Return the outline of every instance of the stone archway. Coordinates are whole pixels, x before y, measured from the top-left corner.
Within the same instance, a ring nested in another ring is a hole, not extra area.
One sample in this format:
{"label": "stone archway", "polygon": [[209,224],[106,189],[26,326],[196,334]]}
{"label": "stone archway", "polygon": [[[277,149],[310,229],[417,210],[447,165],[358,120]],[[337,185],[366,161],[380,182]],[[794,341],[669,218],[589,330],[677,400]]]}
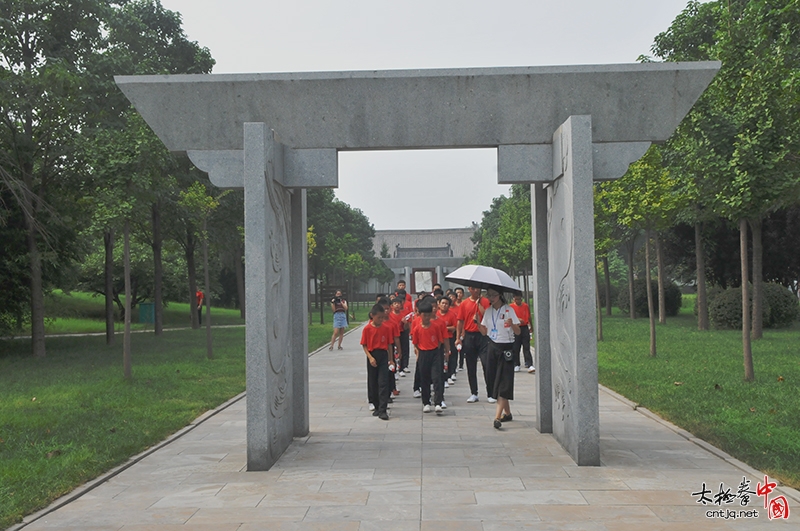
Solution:
{"label": "stone archway", "polygon": [[[248,470],[268,470],[290,444],[293,436],[305,436],[309,429],[307,344],[307,278],[305,188],[338,186],[338,150],[496,147],[499,183],[532,183],[534,300],[536,343],[537,429],[554,435],[579,465],[600,465],[596,332],[594,316],[595,286],[592,181],[618,178],[655,142],[665,142],[720,68],[719,62],[617,65],[279,74],[117,76],[118,85],[169,150],[183,152],[220,187],[245,189],[246,326]],[[273,303],[289,300],[290,311]]]}

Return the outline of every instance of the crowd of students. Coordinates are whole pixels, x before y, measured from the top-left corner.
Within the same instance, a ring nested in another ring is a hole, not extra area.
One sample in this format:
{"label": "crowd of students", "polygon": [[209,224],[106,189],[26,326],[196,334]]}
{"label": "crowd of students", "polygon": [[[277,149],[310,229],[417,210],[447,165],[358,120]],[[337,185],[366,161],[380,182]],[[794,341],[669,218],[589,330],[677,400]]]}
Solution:
{"label": "crowd of students", "polygon": [[515,294],[513,303],[508,304],[500,291],[487,288],[485,298],[480,288],[469,287],[469,296],[465,300],[463,288],[443,291],[438,283],[434,285],[431,293],[421,292],[413,303],[402,279],[391,296],[379,295],[370,312],[370,322],[363,328],[361,343],[367,359],[367,384],[369,408],[374,416],[389,421],[388,404],[400,393],[397,383],[410,372],[409,364],[412,345],[416,361],[412,396],[421,399],[423,411],[440,413],[447,408],[444,391],[457,383],[457,373],[466,369],[470,394],[466,403],[479,402],[477,366],[480,359],[488,403],[497,403],[493,426],[498,429],[513,419],[509,403],[513,398],[515,373],[520,371],[520,351],[524,357],[524,365],[529,373],[535,372],[530,347],[530,309],[519,294]]}

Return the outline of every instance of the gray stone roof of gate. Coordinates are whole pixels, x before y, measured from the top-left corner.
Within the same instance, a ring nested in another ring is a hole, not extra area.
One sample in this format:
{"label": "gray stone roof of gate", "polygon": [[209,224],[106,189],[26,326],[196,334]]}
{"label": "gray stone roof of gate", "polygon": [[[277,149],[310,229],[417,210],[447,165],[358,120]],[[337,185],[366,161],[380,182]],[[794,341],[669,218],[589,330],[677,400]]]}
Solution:
{"label": "gray stone roof of gate", "polygon": [[399,243],[401,249],[434,249],[438,251],[450,244],[454,257],[466,257],[472,252],[474,245],[471,239],[476,229],[472,227],[464,228],[440,229],[376,230],[373,240],[373,247],[376,256],[380,256],[382,243],[386,242],[389,249],[390,257],[393,257]]}

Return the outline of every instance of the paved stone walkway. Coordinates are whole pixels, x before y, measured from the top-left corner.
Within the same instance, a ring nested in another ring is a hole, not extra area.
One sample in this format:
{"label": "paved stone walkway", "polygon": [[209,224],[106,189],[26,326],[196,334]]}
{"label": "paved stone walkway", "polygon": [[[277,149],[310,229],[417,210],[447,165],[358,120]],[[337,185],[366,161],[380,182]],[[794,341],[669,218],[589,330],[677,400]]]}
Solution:
{"label": "paved stone walkway", "polygon": [[534,430],[533,375],[517,373],[513,418],[501,431],[492,427],[494,407],[485,400],[469,405],[465,371],[458,373],[458,383],[445,391],[448,407],[443,414],[423,414],[420,400],[411,397],[413,374],[399,380],[401,395],[395,399],[388,423],[370,415],[366,401],[364,356],[359,347],[360,329],[346,336],[343,351],[320,350],[310,358],[311,435],[295,441],[270,472],[245,472],[245,399],[237,400],[177,438],[55,511],[34,516],[24,531],[48,530],[207,531],[301,530],[403,531],[407,530],[458,531],[524,529],[559,530],[691,530],[800,529],[800,493],[786,488],[772,494],[786,497],[791,511],[789,520],[769,520],[761,498],[753,498],[746,509],[757,509],[758,518],[719,519],[706,517],[707,510],[741,510],[739,504],[701,506],[694,495],[705,484],[713,498],[721,482],[735,493],[744,475],[753,489],[764,475],[649,415],[602,388],[600,393],[601,467],[578,467],[552,436]]}

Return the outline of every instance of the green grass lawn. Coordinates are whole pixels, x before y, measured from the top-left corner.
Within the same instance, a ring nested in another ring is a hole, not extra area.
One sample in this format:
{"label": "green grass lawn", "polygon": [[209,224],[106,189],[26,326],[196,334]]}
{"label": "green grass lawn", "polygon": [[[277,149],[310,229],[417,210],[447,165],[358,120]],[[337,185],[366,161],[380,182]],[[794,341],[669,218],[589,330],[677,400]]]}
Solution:
{"label": "green grass lawn", "polygon": [[687,298],[680,315],[657,327],[658,356],[654,358],[649,357],[649,327],[647,319],[632,320],[620,315],[604,319],[604,341],[598,344],[599,380],[603,384],[750,465],[795,488],[800,488],[800,326],[779,330],[765,330],[763,339],[753,342],[755,382],[744,382],[741,331],[698,331],[692,310],[694,298]]}
{"label": "green grass lawn", "polygon": [[27,355],[29,348],[27,340],[0,340],[0,502],[0,530],[5,528],[83,483],[101,474],[179,430],[199,415],[243,391],[245,387],[244,327],[214,330],[214,360],[206,359],[204,330],[183,330],[167,332],[159,337],[149,334],[135,334],[132,339],[133,381],[123,380],[121,341],[115,346],[106,346],[104,337],[51,338],[47,340],[47,358],[34,359]]}
{"label": "green grass lawn", "polygon": [[[56,290],[45,298],[46,334],[51,335],[75,333],[105,333],[104,297],[95,294],[80,292],[66,293]],[[191,317],[188,303],[169,302],[165,307],[163,323],[164,329],[191,327]],[[211,312],[213,325],[243,325],[244,321],[240,316],[240,312],[236,309],[212,307]],[[132,330],[153,330],[153,324],[139,323],[139,307],[132,310]],[[122,332],[124,323],[116,316],[115,331]],[[23,332],[29,334],[29,327]]]}

